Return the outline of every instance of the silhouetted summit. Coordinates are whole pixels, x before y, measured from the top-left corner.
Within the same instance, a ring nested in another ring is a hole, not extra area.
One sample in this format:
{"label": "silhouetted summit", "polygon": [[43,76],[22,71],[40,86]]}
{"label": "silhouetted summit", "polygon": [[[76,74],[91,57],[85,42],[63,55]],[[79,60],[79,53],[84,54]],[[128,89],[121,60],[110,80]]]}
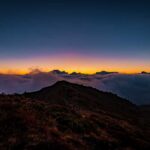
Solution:
{"label": "silhouetted summit", "polygon": [[103,71],[99,71],[101,72],[96,72],[96,74],[103,75],[111,74],[115,74],[119,72],[113,72]]}
{"label": "silhouetted summit", "polygon": [[110,93],[99,91],[93,88],[64,81],[59,81],[53,85],[42,89],[38,91],[29,93],[25,93],[21,95],[0,95],[0,149],[3,150],[7,149],[14,150],[18,149],[29,150],[40,150],[38,149],[47,150],[150,150],[150,133],[149,106],[137,106],[122,98]]}
{"label": "silhouetted summit", "polygon": [[30,93],[26,93],[26,96],[29,97],[36,99],[43,100],[45,100],[51,103],[62,104],[62,105],[67,104],[69,104],[74,105],[83,109],[95,111],[95,112],[101,110],[107,111],[119,117],[128,119],[135,118],[135,117],[137,114],[137,106],[128,101],[119,97],[118,96],[111,93],[105,92],[100,91],[94,88],[67,82],[68,81],[58,81],[52,86],[44,88],[39,91]]}
{"label": "silhouetted summit", "polygon": [[58,70],[54,70],[50,72],[57,75],[61,75],[68,74],[67,72]]}
{"label": "silhouetted summit", "polygon": [[142,71],[141,74],[150,74],[150,72],[148,72]]}

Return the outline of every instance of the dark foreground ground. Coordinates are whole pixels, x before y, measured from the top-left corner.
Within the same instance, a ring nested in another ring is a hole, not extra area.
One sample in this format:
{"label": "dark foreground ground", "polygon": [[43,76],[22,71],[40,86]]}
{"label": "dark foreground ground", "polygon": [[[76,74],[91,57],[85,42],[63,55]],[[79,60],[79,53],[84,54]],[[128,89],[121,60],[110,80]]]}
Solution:
{"label": "dark foreground ground", "polygon": [[0,150],[72,150],[150,150],[150,106],[137,106],[113,94],[102,92],[92,88],[70,83],[61,80],[54,85],[32,93],[27,93],[20,95],[0,95]]}

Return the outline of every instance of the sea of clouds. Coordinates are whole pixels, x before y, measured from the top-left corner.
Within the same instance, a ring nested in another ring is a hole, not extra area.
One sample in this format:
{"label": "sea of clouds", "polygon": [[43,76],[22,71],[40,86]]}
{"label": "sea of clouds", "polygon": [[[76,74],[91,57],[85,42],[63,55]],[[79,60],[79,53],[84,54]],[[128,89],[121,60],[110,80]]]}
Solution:
{"label": "sea of clouds", "polygon": [[117,94],[117,95],[127,99],[136,104],[150,104],[150,74],[135,74],[129,75],[125,74],[113,73],[99,73],[91,75],[77,74],[78,73],[69,74],[65,72],[62,72],[57,70],[49,72],[42,72],[37,70],[25,75],[12,75],[0,74],[0,93],[12,94],[13,93],[22,93],[31,91],[35,91],[47,86],[49,86],[60,80],[65,80],[71,82],[94,87],[100,90],[105,91],[111,92]]}

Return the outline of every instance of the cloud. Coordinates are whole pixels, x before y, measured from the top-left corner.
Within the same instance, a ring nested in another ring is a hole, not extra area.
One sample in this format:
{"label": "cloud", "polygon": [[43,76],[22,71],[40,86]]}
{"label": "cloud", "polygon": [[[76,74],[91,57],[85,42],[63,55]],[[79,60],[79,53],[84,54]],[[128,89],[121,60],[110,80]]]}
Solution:
{"label": "cloud", "polygon": [[78,74],[68,74],[65,72],[61,72],[56,70],[51,72],[42,72],[38,70],[35,70],[30,73],[26,75],[5,75],[1,74],[0,77],[0,92],[9,93],[9,94],[14,93],[21,93],[31,91],[35,91],[47,86],[49,86],[55,83],[56,81],[61,80],[65,80],[76,83],[88,86],[91,86],[103,91],[106,91],[114,93],[131,101],[134,103],[139,104],[150,104],[150,74],[140,74],[128,75],[116,73],[96,74],[92,75]]}
{"label": "cloud", "polygon": [[33,73],[26,75],[0,75],[0,90],[1,94],[2,92],[11,94],[14,93],[21,93],[29,91],[33,91],[38,90],[46,86],[52,85],[53,84],[60,79],[60,78],[49,73],[37,72],[39,73]]}
{"label": "cloud", "polygon": [[98,81],[96,81],[94,86],[98,89],[105,91],[110,91],[110,92],[118,94],[120,96],[132,101],[133,103],[140,104],[150,104],[150,75],[144,75],[140,74],[132,75],[125,75],[117,74],[119,75],[115,75],[109,76],[106,78],[101,79],[98,83]]}

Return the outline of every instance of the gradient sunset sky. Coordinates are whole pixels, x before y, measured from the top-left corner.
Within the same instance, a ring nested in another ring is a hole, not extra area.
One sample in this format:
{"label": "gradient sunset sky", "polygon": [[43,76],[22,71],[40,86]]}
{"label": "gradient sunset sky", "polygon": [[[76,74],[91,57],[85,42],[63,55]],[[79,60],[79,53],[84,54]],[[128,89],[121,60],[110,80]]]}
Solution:
{"label": "gradient sunset sky", "polygon": [[150,0],[1,0],[0,3],[0,73],[26,73],[32,69],[38,68],[44,71],[49,71],[55,69],[65,70],[70,72],[74,71],[86,73],[92,73],[103,70],[112,71],[118,71],[124,73],[134,73],[144,71],[150,72]]}

